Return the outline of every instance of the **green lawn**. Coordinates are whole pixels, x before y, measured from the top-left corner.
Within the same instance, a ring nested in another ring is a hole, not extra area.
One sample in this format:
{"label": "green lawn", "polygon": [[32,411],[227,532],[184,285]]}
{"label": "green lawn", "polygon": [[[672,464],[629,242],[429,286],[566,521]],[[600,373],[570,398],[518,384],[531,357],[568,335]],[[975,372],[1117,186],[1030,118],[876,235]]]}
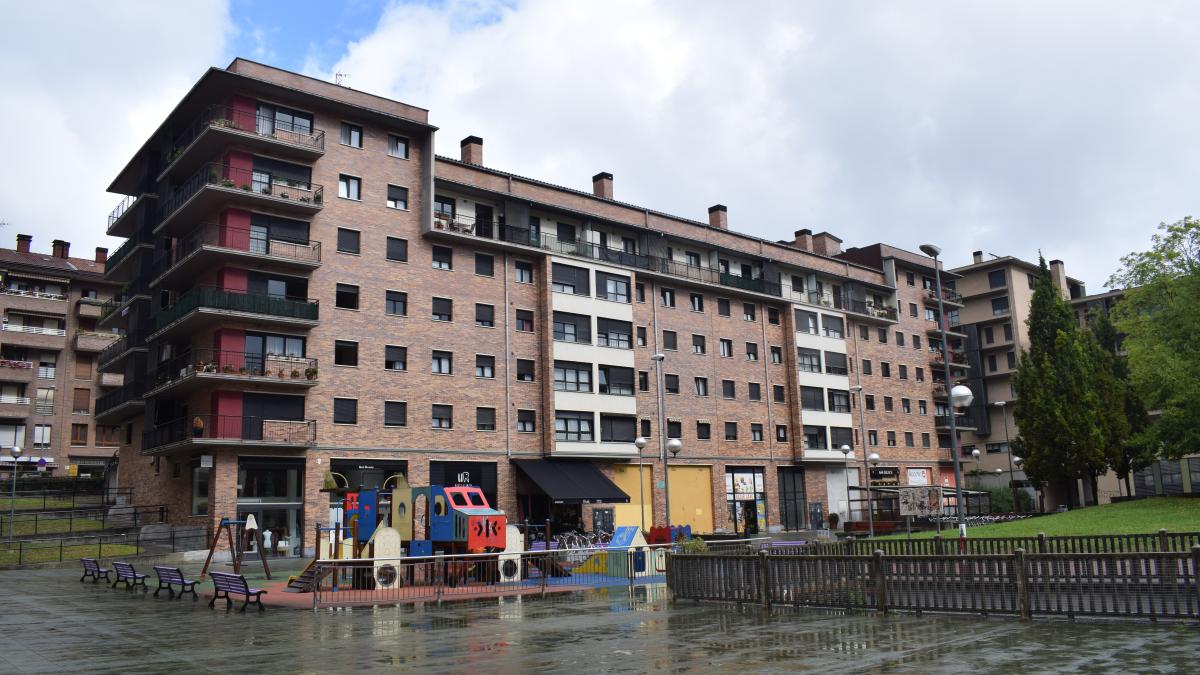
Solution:
{"label": "green lawn", "polygon": [[[20,564],[55,562],[60,560],[60,549],[58,541],[53,540],[45,542],[25,542],[20,554]],[[99,544],[65,545],[61,550],[61,559],[69,561],[85,557],[98,558],[102,552]],[[102,551],[104,559],[133,555],[137,553],[137,547],[133,545],[104,543]],[[18,564],[18,544],[0,544],[0,564],[12,565]]]}
{"label": "green lawn", "polygon": [[[1047,536],[1066,535],[1123,534],[1153,533],[1163,528],[1174,532],[1200,532],[1200,498],[1158,497],[1116,504],[1108,504],[1022,520],[968,528],[968,537],[1007,537],[1034,536],[1044,532]],[[955,537],[954,525],[943,529],[943,536]],[[913,538],[934,536],[936,531],[913,533]],[[882,538],[905,538],[906,534],[900,533]]]}
{"label": "green lawn", "polygon": [[[64,510],[72,508],[72,501],[69,497],[17,497],[15,501],[15,510],[19,511],[26,510]],[[8,496],[1,496],[0,501],[0,512],[6,513],[14,507],[12,498]],[[77,505],[82,506],[92,503],[88,498],[80,498]]]}
{"label": "green lawn", "polygon": [[[18,515],[15,519],[15,529],[13,533],[17,537],[41,534],[59,534],[75,532],[83,532],[100,530],[104,525],[101,520],[90,518],[49,518],[41,517],[35,520],[32,516],[22,516]],[[5,514],[0,519],[0,534],[6,537],[9,535],[9,520]]]}

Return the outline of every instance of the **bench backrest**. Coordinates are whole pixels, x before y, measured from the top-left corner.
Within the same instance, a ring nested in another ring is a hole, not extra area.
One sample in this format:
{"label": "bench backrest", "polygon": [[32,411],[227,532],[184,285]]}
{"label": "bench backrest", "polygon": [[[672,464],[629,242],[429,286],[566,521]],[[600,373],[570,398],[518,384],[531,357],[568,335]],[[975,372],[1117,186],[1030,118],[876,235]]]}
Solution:
{"label": "bench backrest", "polygon": [[161,566],[154,566],[154,570],[161,581],[173,583],[183,583],[184,579],[180,568]]}
{"label": "bench backrest", "polygon": [[115,561],[112,564],[116,572],[120,575],[135,575],[134,567],[130,564],[125,562]]}
{"label": "bench backrest", "polygon": [[81,561],[86,572],[98,572],[100,568],[97,560],[89,558],[81,558]]}
{"label": "bench backrest", "polygon": [[230,591],[238,593],[247,593],[249,589],[245,577],[241,575],[214,571],[209,573],[213,582],[215,589],[223,591]]}

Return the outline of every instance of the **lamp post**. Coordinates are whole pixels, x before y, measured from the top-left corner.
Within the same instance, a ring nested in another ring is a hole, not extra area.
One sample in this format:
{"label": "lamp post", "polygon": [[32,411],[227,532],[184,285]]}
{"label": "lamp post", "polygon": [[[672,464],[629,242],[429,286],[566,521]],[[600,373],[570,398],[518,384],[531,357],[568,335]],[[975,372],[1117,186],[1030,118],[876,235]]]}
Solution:
{"label": "lamp post", "polygon": [[1013,496],[1013,509],[1016,513],[1017,505],[1017,490],[1015,486],[1014,467],[1014,458],[1012,452],[1011,444],[1007,422],[1006,401],[997,401],[992,404],[1001,410],[1004,426],[1006,443],[1005,445],[1008,456],[1010,484],[1010,488]]}
{"label": "lamp post", "polygon": [[851,506],[849,488],[849,473],[848,456],[851,451],[850,446],[843,444],[840,449],[844,456],[844,472],[847,500],[847,508],[846,521],[849,522],[851,514]]}
{"label": "lamp post", "polygon": [[[1011,459],[1013,463],[1017,469],[1021,469],[1024,459],[1018,456],[1013,456]],[[1019,491],[1015,488],[1015,480],[1014,483],[1014,500],[1016,500],[1017,495]],[[1016,501],[1014,501],[1014,508],[1016,508]]]}
{"label": "lamp post", "polygon": [[664,477],[665,517],[666,525],[669,531],[671,526],[670,504],[668,458],[667,453],[667,426],[664,409],[664,394],[665,386],[663,370],[664,353],[659,352],[652,355],[651,359],[655,363],[657,390],[656,395],[660,437],[660,458],[663,463]]}
{"label": "lamp post", "polygon": [[647,439],[639,435],[634,442],[639,454],[639,502],[641,521],[641,529],[643,533],[646,531],[645,522],[644,485],[643,468],[644,464],[643,459],[643,451],[647,444]]}
{"label": "lamp post", "polygon": [[[864,457],[864,463],[869,462],[871,467],[876,467],[880,462],[880,455],[875,452],[871,452],[868,456]],[[867,468],[866,483],[868,498],[868,509],[872,508],[871,498],[870,497],[872,490],[870,472],[870,468]],[[873,518],[871,521],[871,530],[870,535],[873,539],[874,534],[873,529]]]}
{"label": "lamp post", "polygon": [[[865,422],[865,413],[863,385],[854,385],[850,388],[858,396],[858,404],[860,416],[860,443],[864,449],[863,456],[863,462],[864,470],[867,474],[869,480],[869,469],[867,466],[868,459],[866,451],[867,445],[867,434]],[[872,497],[868,479],[867,500],[867,512],[870,537],[874,537],[873,516],[873,508]]]}
{"label": "lamp post", "polygon": [[675,438],[667,440],[666,444],[667,454],[664,454],[664,475],[665,497],[665,504],[667,520],[667,525],[669,533],[671,527],[670,506],[669,483],[669,468],[668,459],[677,457],[682,448],[682,440]]}
{"label": "lamp post", "polygon": [[13,459],[11,498],[10,500],[9,541],[12,542],[15,522],[15,497],[17,481],[18,461],[22,454],[22,450],[20,446],[15,445],[11,447],[9,452]]}
{"label": "lamp post", "polygon": [[[956,394],[964,407],[969,406],[974,396],[966,386],[956,385],[949,391],[951,406],[949,418],[952,456],[956,482],[955,488],[958,507],[958,519],[960,546],[960,551],[965,551],[966,527],[965,515],[961,485],[962,480],[955,414]],[[950,384],[950,359],[943,291],[940,275],[940,269],[938,258],[941,249],[933,244],[922,244],[919,250],[933,258],[934,264],[936,289],[938,304],[938,321],[942,342],[943,357],[945,364],[945,380],[948,388]]]}

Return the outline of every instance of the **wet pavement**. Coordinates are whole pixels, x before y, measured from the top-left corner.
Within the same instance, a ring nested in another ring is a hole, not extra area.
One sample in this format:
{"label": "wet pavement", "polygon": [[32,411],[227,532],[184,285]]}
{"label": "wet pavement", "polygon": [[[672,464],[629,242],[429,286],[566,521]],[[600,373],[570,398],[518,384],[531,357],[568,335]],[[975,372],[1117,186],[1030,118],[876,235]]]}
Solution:
{"label": "wet pavement", "polygon": [[1195,672],[1200,654],[1200,629],[1195,625],[1099,624],[899,615],[889,616],[784,610],[767,613],[758,608],[667,601],[663,587],[605,589],[558,596],[386,608],[318,611],[274,609],[243,614],[209,610],[204,601],[175,600],[78,582],[78,572],[64,569],[0,572],[0,627],[6,639],[0,654],[0,671],[18,673],[307,672],[419,669],[423,672],[646,672],[650,671],[1007,673],[1020,672]]}

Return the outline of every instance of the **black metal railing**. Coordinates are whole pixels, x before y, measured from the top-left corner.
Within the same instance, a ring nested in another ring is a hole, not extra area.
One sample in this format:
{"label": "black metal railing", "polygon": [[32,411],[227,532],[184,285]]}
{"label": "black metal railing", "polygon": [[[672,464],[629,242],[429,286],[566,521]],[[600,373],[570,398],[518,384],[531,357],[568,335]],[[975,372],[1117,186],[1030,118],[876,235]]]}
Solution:
{"label": "black metal railing", "polygon": [[148,295],[145,282],[140,280],[136,282],[125,286],[116,294],[110,299],[101,305],[101,320],[105,319],[111,314],[135,297]]}
{"label": "black metal railing", "polygon": [[[953,290],[943,287],[942,298],[946,301],[957,304],[963,304],[963,298],[961,294]],[[935,289],[926,288],[924,298],[930,301],[935,302],[939,299]]]}
{"label": "black metal railing", "polygon": [[871,301],[867,301],[854,299],[844,296],[841,303],[843,308],[847,310],[861,315],[884,319],[893,321],[898,320],[898,310],[894,307],[877,304]]}
{"label": "black metal railing", "polygon": [[167,522],[167,505],[150,505],[146,506],[114,506],[31,512],[18,512],[14,515],[0,512],[0,535],[8,537],[24,537],[94,531],[137,528],[143,525]]}
{"label": "black metal railing", "polygon": [[171,195],[162,205],[159,212],[159,222],[164,221],[202,188],[213,186],[271,197],[276,199],[320,206],[323,202],[323,185],[280,177],[271,177],[248,168],[242,168],[210,162],[202,167],[173,191]]}
{"label": "black metal railing", "polygon": [[216,128],[240,132],[311,148],[316,151],[323,151],[325,131],[307,126],[277,121],[273,115],[262,115],[255,110],[243,110],[220,104],[210,106],[181,132],[174,137],[169,147],[161,152],[161,166],[168,166],[184,153],[189,145],[207,129]]}
{"label": "black metal railing", "polygon": [[122,199],[119,203],[110,213],[108,217],[108,227],[111,228],[114,223],[118,220],[132,207],[139,197],[138,195],[129,195]]}
{"label": "black metal railing", "polygon": [[97,398],[95,408],[97,417],[125,403],[134,401],[142,402],[146,384],[142,381],[135,381],[124,385],[107,394]]}
{"label": "black metal railing", "polygon": [[243,441],[269,444],[306,446],[316,443],[316,420],[284,420],[255,417],[200,413],[161,424],[143,432],[143,449],[151,449],[185,441],[201,442],[210,441]]}
{"label": "black metal railing", "polygon": [[98,362],[102,365],[116,358],[129,349],[140,347],[145,345],[146,335],[145,331],[136,331],[124,335],[119,339],[101,351],[99,357]]}
{"label": "black metal railing", "polygon": [[106,269],[110,269],[114,268],[142,244],[153,244],[153,237],[146,230],[140,230],[129,238],[111,254],[109,254],[106,260]]}
{"label": "black metal railing", "polygon": [[[129,503],[132,499],[133,492],[132,488],[89,488],[87,489],[53,489],[19,490],[15,492],[15,504],[9,494],[0,495],[0,511],[7,513],[12,510],[18,513],[35,511],[54,510],[58,511],[87,508],[96,508],[108,505]],[[19,479],[19,485],[25,483],[25,479]]]}
{"label": "black metal railing", "polygon": [[198,286],[180,295],[172,304],[155,315],[155,330],[161,329],[192,311],[202,308],[262,314],[293,319],[318,320],[318,303],[317,299],[299,298],[290,298],[268,295],[236,292],[207,286]]}
{"label": "black metal railing", "polygon": [[[976,424],[973,418],[967,415],[957,415],[955,418],[955,424],[957,428],[975,428]],[[935,415],[934,419],[935,423],[935,427],[942,428],[949,428],[950,422],[948,415]]]}
{"label": "black metal railing", "polygon": [[207,549],[212,538],[211,527],[173,527],[165,531],[152,528],[119,534],[103,534],[57,538],[41,538],[0,543],[0,564],[11,565],[23,565],[93,558],[99,559],[116,557],[125,558],[144,555],[161,555],[169,553]]}
{"label": "black metal railing", "polygon": [[156,387],[201,373],[252,378],[269,378],[286,381],[315,381],[318,373],[318,362],[316,358],[275,354],[249,353],[238,351],[203,349],[193,349],[159,365],[154,375],[153,386]]}
{"label": "black metal railing", "polygon": [[266,232],[207,222],[186,235],[177,239],[173,248],[159,255],[153,263],[151,276],[155,279],[168,271],[187,256],[203,246],[214,246],[269,257],[311,263],[319,263],[321,259],[321,243],[308,240],[298,241],[270,238]]}

